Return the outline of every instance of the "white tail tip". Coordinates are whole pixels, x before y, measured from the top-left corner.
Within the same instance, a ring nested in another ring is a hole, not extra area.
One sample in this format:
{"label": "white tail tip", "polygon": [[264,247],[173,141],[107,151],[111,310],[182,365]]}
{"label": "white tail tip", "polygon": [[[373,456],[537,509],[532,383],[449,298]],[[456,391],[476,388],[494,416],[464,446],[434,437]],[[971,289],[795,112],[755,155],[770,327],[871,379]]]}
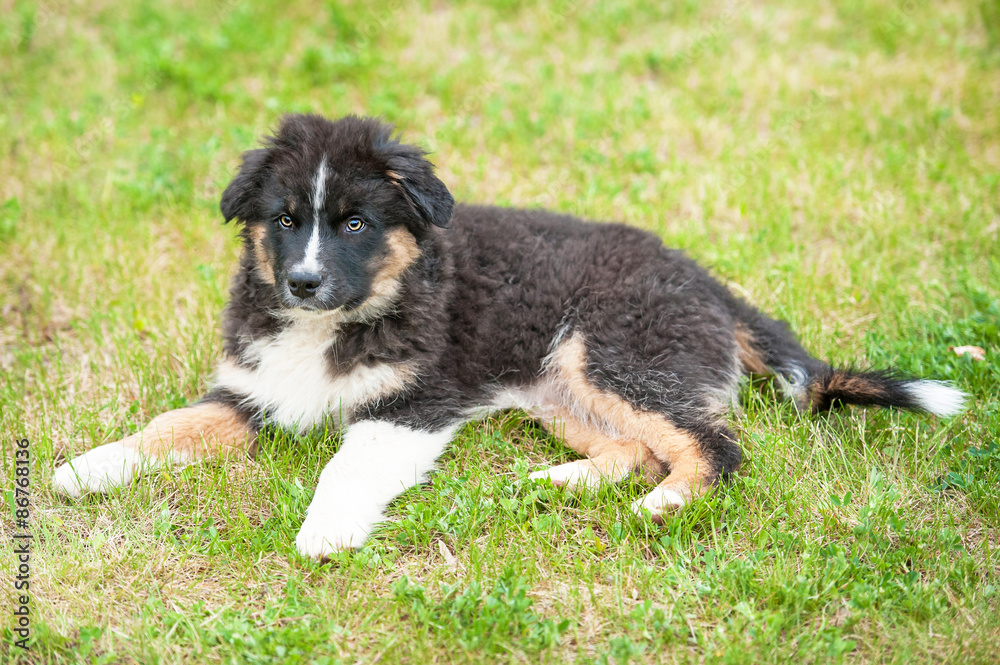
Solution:
{"label": "white tail tip", "polygon": [[945,383],[931,380],[919,380],[906,383],[905,388],[914,401],[917,407],[939,417],[945,417],[955,415],[964,410],[967,397],[965,393]]}

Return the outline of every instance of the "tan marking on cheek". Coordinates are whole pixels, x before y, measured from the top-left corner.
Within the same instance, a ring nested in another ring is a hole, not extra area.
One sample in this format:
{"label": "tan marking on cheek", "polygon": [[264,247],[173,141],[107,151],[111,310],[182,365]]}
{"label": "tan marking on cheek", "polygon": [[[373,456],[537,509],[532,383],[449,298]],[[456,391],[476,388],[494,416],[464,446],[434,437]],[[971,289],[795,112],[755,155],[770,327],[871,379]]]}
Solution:
{"label": "tan marking on cheek", "polygon": [[261,225],[253,225],[248,230],[252,245],[255,262],[254,268],[259,278],[266,283],[271,285],[275,284],[275,276],[273,264],[266,245],[267,231],[265,227]]}
{"label": "tan marking on cheek", "polygon": [[228,452],[245,450],[255,441],[255,433],[249,426],[245,418],[228,406],[212,402],[207,402],[167,412],[156,417],[139,433],[126,438],[123,442],[126,446],[133,447],[154,458],[166,458],[174,454],[184,460],[196,459],[211,454],[224,454]]}
{"label": "tan marking on cheek", "polygon": [[683,488],[688,496],[693,492],[700,492],[709,487],[712,480],[713,467],[701,452],[698,442],[692,435],[677,427],[665,417],[656,413],[639,411],[623,400],[619,395],[598,389],[586,377],[586,348],[582,337],[577,334],[559,346],[550,357],[547,371],[555,372],[574,403],[600,426],[612,433],[614,438],[640,442],[658,462],[651,463],[644,455],[643,464],[647,477],[655,477],[661,465],[669,468],[669,474],[664,482],[672,487]]}
{"label": "tan marking on cheek", "polygon": [[738,349],[738,354],[739,360],[745,370],[751,373],[761,375],[770,375],[774,373],[765,363],[759,351],[754,344],[754,337],[751,331],[742,324],[737,324],[734,334]]}
{"label": "tan marking on cheek", "polygon": [[384,260],[372,283],[372,296],[380,296],[391,292],[397,285],[398,280],[410,265],[416,260],[420,253],[416,240],[410,232],[403,228],[397,227],[389,232],[386,242],[388,250]]}

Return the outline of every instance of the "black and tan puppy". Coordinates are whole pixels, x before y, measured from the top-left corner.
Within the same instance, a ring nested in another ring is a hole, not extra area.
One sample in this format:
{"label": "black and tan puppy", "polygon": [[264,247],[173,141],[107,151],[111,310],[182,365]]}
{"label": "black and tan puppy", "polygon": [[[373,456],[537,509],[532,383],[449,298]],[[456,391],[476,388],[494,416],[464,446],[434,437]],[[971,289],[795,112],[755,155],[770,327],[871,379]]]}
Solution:
{"label": "black and tan puppy", "polygon": [[245,249],[224,319],[224,353],[211,391],[197,404],[158,416],[140,433],[86,453],[55,471],[54,485],[71,496],[128,483],[141,469],[245,450],[265,422],[304,431],[334,416],[346,427],[341,448],[324,469],[297,541],[299,551],[314,558],[363,543],[393,498],[424,478],[462,424],[493,409],[524,408],[586,458],[532,474],[559,484],[586,485],[639,473],[659,484],[633,508],[659,517],[680,508],[737,469],[742,455],[725,420],[742,374],[771,375],[798,406],[822,411],[840,402],[902,407],[949,415],[961,410],[964,394],[942,383],[833,369],[806,353],[783,323],[768,318],[733,295],[680,252],[664,248],[657,236],[623,225],[590,223],[546,212],[456,205],[421,150],[393,139],[389,125],[352,116],[333,123],[318,116],[291,115],[261,149],[249,151],[220,203],[224,217],[244,223]]}

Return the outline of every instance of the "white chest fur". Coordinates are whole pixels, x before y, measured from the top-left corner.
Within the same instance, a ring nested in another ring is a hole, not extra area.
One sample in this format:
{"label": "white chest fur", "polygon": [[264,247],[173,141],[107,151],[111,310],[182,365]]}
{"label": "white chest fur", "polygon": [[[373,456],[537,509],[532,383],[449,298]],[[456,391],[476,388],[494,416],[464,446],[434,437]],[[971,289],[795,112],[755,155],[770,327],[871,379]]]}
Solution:
{"label": "white chest fur", "polygon": [[254,341],[244,354],[243,361],[257,365],[252,369],[239,365],[231,359],[224,359],[218,368],[216,386],[247,397],[251,404],[266,411],[268,418],[286,427],[303,431],[320,423],[329,416],[345,420],[355,406],[379,399],[401,390],[413,374],[407,367],[382,364],[371,366],[358,365],[346,373],[335,373],[325,355],[336,338],[340,320],[333,316],[313,315],[297,317],[279,335]]}

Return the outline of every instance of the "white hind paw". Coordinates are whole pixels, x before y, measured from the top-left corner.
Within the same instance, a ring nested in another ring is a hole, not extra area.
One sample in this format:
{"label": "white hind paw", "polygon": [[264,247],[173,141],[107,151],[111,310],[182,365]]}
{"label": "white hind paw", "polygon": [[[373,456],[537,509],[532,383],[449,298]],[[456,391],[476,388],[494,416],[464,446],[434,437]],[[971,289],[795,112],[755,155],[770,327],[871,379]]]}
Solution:
{"label": "white hind paw", "polygon": [[556,486],[571,488],[576,487],[594,488],[600,484],[601,476],[590,462],[584,460],[578,460],[531,473],[528,479],[538,481],[550,480]]}
{"label": "white hind paw", "polygon": [[642,516],[650,512],[654,521],[661,523],[666,516],[680,512],[687,504],[689,499],[684,493],[674,489],[657,487],[643,498],[633,503],[632,508],[635,513]]}

